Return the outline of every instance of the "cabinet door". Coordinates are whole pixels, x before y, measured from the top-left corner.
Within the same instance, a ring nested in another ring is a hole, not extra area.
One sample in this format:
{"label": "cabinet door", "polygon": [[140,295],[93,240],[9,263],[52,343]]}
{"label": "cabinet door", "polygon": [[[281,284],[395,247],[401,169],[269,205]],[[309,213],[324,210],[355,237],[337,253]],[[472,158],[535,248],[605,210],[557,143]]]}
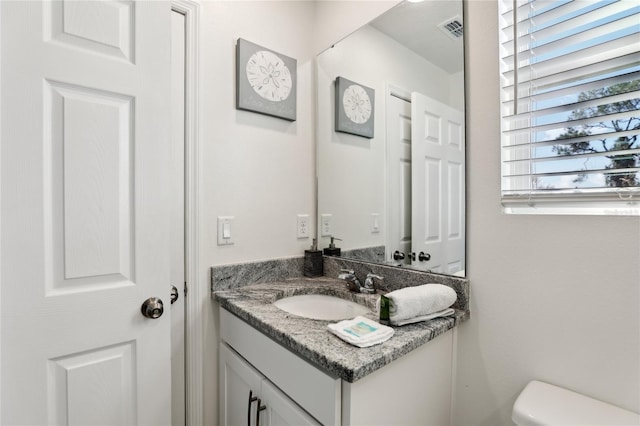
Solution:
{"label": "cabinet door", "polygon": [[265,378],[262,383],[261,390],[261,395],[265,409],[260,414],[260,426],[292,426],[321,425],[319,423]]}
{"label": "cabinet door", "polygon": [[219,378],[220,426],[243,426],[256,424],[257,401],[250,401],[251,396],[258,397],[263,377],[244,360],[224,344],[221,344],[219,354]]}

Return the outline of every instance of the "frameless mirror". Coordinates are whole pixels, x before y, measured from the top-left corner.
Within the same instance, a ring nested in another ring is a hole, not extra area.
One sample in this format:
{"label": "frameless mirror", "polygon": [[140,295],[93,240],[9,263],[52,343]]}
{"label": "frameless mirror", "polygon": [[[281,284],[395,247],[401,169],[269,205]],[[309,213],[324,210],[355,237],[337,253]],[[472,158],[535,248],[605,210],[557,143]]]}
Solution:
{"label": "frameless mirror", "polygon": [[465,167],[463,10],[461,1],[426,1],[418,3],[403,2],[317,56],[317,117],[318,241],[320,247],[328,247],[331,235],[341,240],[335,242],[344,257],[460,276],[465,276]]}

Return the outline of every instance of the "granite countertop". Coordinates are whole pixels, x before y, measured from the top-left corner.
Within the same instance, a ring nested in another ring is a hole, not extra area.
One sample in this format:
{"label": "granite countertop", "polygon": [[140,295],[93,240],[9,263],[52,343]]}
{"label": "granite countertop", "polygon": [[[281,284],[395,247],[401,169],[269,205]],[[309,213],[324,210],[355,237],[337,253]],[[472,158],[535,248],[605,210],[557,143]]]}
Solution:
{"label": "granite countertop", "polygon": [[367,305],[373,310],[366,317],[376,320],[375,307],[378,295],[361,294],[351,293],[346,289],[344,281],[329,277],[309,278],[300,277],[274,282],[249,285],[234,289],[214,291],[214,295],[220,306],[234,314],[255,328],[317,367],[348,382],[354,382],[362,378],[406,354],[452,328],[469,317],[469,311],[457,309],[453,316],[397,327],[392,338],[381,344],[366,348],[359,348],[343,341],[328,331],[327,325],[335,321],[316,320],[304,318],[285,312],[274,306],[273,302],[284,297],[302,294],[322,294],[335,296]]}

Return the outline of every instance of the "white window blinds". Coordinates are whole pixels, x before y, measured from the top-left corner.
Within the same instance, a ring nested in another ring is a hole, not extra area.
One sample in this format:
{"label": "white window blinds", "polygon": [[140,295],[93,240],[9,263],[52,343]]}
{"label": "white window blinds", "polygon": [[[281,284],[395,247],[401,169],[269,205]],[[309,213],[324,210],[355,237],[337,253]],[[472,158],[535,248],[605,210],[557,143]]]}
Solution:
{"label": "white window blinds", "polygon": [[500,0],[501,103],[502,127],[502,199],[507,210],[520,207],[546,208],[550,206],[595,207],[604,205],[625,209],[632,214],[640,214],[640,2],[635,0]]}

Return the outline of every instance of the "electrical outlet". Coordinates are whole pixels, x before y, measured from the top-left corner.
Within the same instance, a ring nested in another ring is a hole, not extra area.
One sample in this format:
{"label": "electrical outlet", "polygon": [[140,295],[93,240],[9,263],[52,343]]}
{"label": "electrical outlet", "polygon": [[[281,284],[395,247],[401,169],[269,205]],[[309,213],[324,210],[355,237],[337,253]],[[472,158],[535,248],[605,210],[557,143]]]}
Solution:
{"label": "electrical outlet", "polygon": [[330,214],[322,214],[321,217],[321,236],[326,237],[331,236],[332,234],[331,223],[332,219],[332,215]]}
{"label": "electrical outlet", "polygon": [[297,217],[297,239],[309,238],[310,234],[309,223],[309,215],[303,214],[299,214]]}

